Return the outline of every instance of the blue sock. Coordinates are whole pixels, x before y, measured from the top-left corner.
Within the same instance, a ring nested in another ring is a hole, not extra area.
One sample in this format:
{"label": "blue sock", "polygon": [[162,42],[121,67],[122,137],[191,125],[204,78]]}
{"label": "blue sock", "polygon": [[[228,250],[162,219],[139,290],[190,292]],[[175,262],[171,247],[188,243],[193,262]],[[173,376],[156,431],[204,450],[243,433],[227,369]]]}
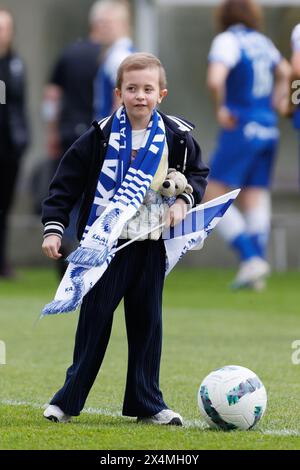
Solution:
{"label": "blue sock", "polygon": [[266,258],[267,245],[268,241],[268,235],[265,233],[255,233],[257,234],[253,234],[249,235],[250,238],[257,251],[258,256],[263,257],[261,258]]}
{"label": "blue sock", "polygon": [[230,243],[233,249],[237,251],[242,261],[245,261],[255,256],[260,256],[258,249],[257,249],[255,244],[250,236],[246,233],[242,233],[236,237]]}

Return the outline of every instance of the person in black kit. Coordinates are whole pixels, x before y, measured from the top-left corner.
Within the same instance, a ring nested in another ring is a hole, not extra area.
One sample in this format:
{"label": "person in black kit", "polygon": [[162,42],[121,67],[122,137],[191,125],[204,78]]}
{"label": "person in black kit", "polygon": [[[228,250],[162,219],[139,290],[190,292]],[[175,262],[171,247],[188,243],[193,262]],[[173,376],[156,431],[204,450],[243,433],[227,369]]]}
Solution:
{"label": "person in black kit", "polygon": [[13,18],[10,12],[0,8],[0,81],[5,84],[2,88],[5,92],[4,98],[0,105],[0,278],[9,278],[13,277],[13,271],[7,260],[7,254],[8,216],[13,200],[17,178],[19,171],[21,158],[28,144],[28,127],[25,110],[25,75],[23,62],[15,53],[12,48],[14,29]]}
{"label": "person in black kit", "polygon": [[[67,150],[90,126],[93,119],[93,84],[99,65],[101,37],[101,30],[98,19],[99,2],[96,2],[91,8],[89,16],[89,25],[90,29],[88,38],[78,40],[65,47],[54,67],[48,84],[45,89],[43,107],[43,117],[47,124],[47,153],[53,164],[52,169],[53,175],[63,155]],[[64,236],[63,246],[62,250],[65,255],[72,250],[76,237],[76,223],[78,208],[74,208],[70,225]],[[61,276],[66,268],[65,260],[60,260],[57,265]]]}

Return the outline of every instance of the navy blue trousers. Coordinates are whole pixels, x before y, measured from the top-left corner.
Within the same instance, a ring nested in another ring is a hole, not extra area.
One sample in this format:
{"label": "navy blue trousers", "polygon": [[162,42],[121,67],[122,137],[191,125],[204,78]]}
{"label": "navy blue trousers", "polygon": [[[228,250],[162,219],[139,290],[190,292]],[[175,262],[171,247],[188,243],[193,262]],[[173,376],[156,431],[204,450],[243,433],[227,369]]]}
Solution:
{"label": "navy blue trousers", "polygon": [[162,340],[162,294],[165,272],[165,250],[163,240],[154,241],[146,240],[133,243],[118,252],[102,277],[94,287],[85,297],[81,308],[76,335],[73,363],[67,371],[65,383],[52,399],[51,404],[57,405],[67,414],[74,416],[79,415],[82,409],[102,363],[111,333],[114,311],[124,297],[125,316],[128,344],[128,365],[126,385],[123,407],[123,415],[130,416],[151,416],[166,408],[159,386],[159,376]]}

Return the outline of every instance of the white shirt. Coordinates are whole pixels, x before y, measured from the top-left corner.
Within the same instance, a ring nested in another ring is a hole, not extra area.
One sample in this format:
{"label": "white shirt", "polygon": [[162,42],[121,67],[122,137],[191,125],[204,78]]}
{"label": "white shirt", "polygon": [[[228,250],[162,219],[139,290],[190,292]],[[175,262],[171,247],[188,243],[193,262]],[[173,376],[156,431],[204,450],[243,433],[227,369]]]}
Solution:
{"label": "white shirt", "polygon": [[225,31],[225,32],[218,34],[213,41],[211,47],[208,58],[210,62],[221,62],[229,68],[233,68],[239,61],[240,57],[240,48],[237,39],[233,33],[229,31]]}
{"label": "white shirt", "polygon": [[143,129],[139,130],[132,130],[132,149],[134,150],[138,150],[142,145],[146,132],[147,129]]}

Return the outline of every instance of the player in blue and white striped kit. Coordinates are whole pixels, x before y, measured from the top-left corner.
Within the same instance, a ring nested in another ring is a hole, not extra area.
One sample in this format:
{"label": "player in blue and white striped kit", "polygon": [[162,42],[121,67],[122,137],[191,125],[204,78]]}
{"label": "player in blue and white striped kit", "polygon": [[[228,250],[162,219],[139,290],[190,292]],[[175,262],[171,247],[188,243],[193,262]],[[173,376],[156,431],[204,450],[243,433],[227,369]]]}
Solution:
{"label": "player in blue and white striped kit", "polygon": [[259,32],[262,15],[260,7],[251,0],[226,0],[220,6],[218,12],[218,21],[221,32],[214,39],[210,50],[207,82],[215,103],[217,120],[221,128],[218,137],[217,144],[212,156],[210,180],[206,194],[206,200],[216,197],[233,188],[242,188],[241,194],[238,199],[240,210],[233,205],[218,226],[223,237],[238,253],[241,265],[233,284],[234,288],[247,287],[258,288],[271,269],[265,258],[271,218],[270,188],[279,134],[276,109],[283,112],[287,103],[290,71],[289,63],[283,58],[270,39]]}

